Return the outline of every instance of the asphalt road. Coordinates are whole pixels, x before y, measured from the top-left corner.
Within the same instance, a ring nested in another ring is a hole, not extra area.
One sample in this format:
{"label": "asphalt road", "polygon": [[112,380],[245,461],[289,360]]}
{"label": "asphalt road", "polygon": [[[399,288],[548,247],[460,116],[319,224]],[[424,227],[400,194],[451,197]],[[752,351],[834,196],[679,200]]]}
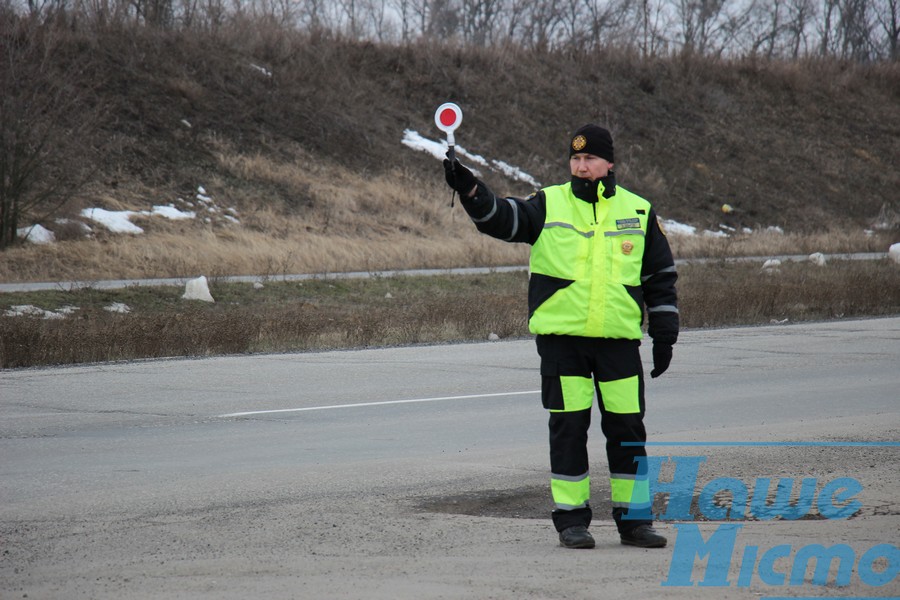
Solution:
{"label": "asphalt road", "polygon": [[[662,586],[677,577],[678,525],[659,522],[671,545],[659,551],[621,547],[611,521],[598,509],[593,529],[599,547],[587,552],[559,548],[549,518],[546,415],[539,403],[537,360],[531,340],[339,352],[154,361],[0,372],[0,598],[593,598],[626,596],[643,598],[880,597],[900,595],[900,559],[879,558],[873,568],[888,573],[886,584],[876,586],[855,567],[847,585],[835,585],[837,561],[828,587],[816,585],[812,567],[798,585],[772,585],[751,560],[747,580],[738,584],[742,553],[787,545],[793,554],[774,563],[776,570],[791,575],[791,557],[808,544],[848,544],[859,561],[873,546],[897,544],[900,527],[900,318],[683,332],[670,372],[646,383],[651,455],[705,456],[696,491],[715,477],[734,477],[752,489],[759,478],[817,478],[817,491],[840,476],[860,482],[859,509],[851,519],[756,520],[743,522],[732,555],[729,587]],[[604,441],[597,427],[591,440],[596,509],[606,502]],[[721,523],[703,522],[698,529],[711,540]],[[705,577],[704,560],[693,563],[693,584]]]}

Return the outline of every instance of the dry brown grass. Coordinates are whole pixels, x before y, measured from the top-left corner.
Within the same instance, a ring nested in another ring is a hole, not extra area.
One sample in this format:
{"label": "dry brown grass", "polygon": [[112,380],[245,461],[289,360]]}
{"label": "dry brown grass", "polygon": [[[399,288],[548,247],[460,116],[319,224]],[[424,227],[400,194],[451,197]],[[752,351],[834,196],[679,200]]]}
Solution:
{"label": "dry brown grass", "polygon": [[700,234],[691,236],[669,235],[670,244],[676,257],[680,258],[760,256],[795,255],[806,255],[818,252],[825,254],[835,254],[869,252],[879,252],[884,253],[897,238],[897,234],[885,231],[868,233],[859,229],[834,229],[829,231],[802,234],[796,233],[783,233],[764,230],[747,234],[733,234],[726,238]]}
{"label": "dry brown grass", "polygon": [[302,219],[284,219],[282,227],[298,230],[282,237],[245,229],[193,232],[189,235],[169,234],[148,234],[131,239],[116,237],[91,241],[67,242],[36,248],[12,250],[5,254],[10,260],[0,278],[4,281],[87,281],[137,278],[245,275],[267,276],[300,273],[322,273],[352,271],[373,271],[415,268],[452,268],[462,266],[520,265],[527,263],[527,248],[511,246],[469,233],[455,237],[448,235],[425,237],[412,234],[368,238],[305,232]]}
{"label": "dry brown grass", "polygon": [[[205,185],[220,207],[236,206],[241,224],[171,221],[158,217],[140,217],[132,220],[146,231],[141,235],[112,234],[95,225],[95,239],[73,240],[47,246],[20,246],[0,255],[0,282],[104,279],[248,274],[271,275],[281,274],[519,264],[527,263],[528,247],[507,244],[479,235],[458,203],[451,209],[448,192],[440,179],[425,185],[400,168],[378,176],[356,173],[335,165],[319,163],[306,156],[305,168],[299,168],[295,159],[279,162],[269,157],[224,153],[219,157],[228,172],[245,183],[233,187],[223,181]],[[262,182],[283,186],[287,194],[307,194],[296,202],[307,205],[307,210],[293,210],[291,203],[269,202],[253,195],[255,186]],[[129,208],[145,208],[166,202],[146,197]],[[111,209],[123,209],[122,201],[107,198],[98,203]]]}
{"label": "dry brown grass", "polygon": [[[0,314],[0,368],[173,356],[199,356],[227,353],[297,351],[479,340],[486,340],[491,332],[503,338],[527,336],[527,274],[522,271],[475,276],[379,277],[363,280],[314,280],[301,283],[269,283],[260,291],[247,284],[227,284],[213,281],[212,292],[217,302],[211,305],[182,300],[179,288],[59,291],[2,295],[0,309],[19,304],[32,304],[51,311],[66,305],[80,306],[73,316],[56,320]],[[900,278],[897,265],[887,260],[874,261],[832,261],[822,268],[803,263],[785,262],[777,272],[763,271],[759,264],[724,262],[686,265],[680,269],[679,302],[683,327],[691,328],[900,314]],[[133,308],[129,315],[111,314],[102,308],[112,302],[124,302]]]}
{"label": "dry brown grass", "polygon": [[[132,220],[147,232],[140,235],[110,234],[96,224],[94,239],[71,239],[49,246],[19,246],[0,254],[0,282],[39,281],[197,276],[257,275],[479,266],[522,265],[528,263],[528,246],[507,244],[478,234],[460,206],[449,207],[449,195],[441,179],[439,162],[433,161],[434,178],[424,183],[416,174],[399,167],[380,174],[360,173],[330,162],[314,159],[296,144],[284,147],[278,155],[242,154],[223,142],[216,142],[217,155],[226,175],[204,185],[220,207],[236,206],[241,223],[166,220],[160,217],[139,217]],[[896,228],[870,234],[851,226],[818,233],[776,233],[764,231],[720,237],[670,235],[670,241],[677,258],[753,256],[815,253],[884,252],[898,237]],[[80,199],[77,209],[97,204],[113,210],[144,209],[176,199],[154,197],[150,189],[136,184],[122,187],[116,196],[106,195]],[[282,190],[283,198],[272,201],[262,195],[273,186]]]}
{"label": "dry brown grass", "polygon": [[[70,240],[52,245],[14,248],[4,253],[0,265],[0,281],[91,281],[103,279],[247,275],[271,276],[284,274],[482,266],[527,265],[529,252],[527,245],[510,245],[478,234],[458,205],[451,211],[444,197],[398,199],[395,205],[386,197],[370,194],[365,201],[379,204],[379,210],[368,211],[369,220],[361,218],[359,207],[347,206],[360,198],[336,200],[325,221],[315,222],[264,205],[241,217],[241,226],[201,227],[155,217],[138,221],[148,232],[137,236],[100,233],[94,240]],[[691,236],[669,235],[670,243],[677,258],[801,255],[816,253],[885,252],[896,236],[888,232],[871,234],[841,230],[827,233],[803,235],[761,232],[723,238],[700,235]],[[387,186],[388,182],[372,182],[370,187]]]}
{"label": "dry brown grass", "polygon": [[878,261],[831,261],[824,267],[816,267],[807,263],[785,262],[775,271],[764,270],[757,264],[714,263],[702,265],[685,265],[679,269],[679,302],[683,326],[694,328],[716,326],[763,324],[771,322],[821,320],[867,316],[895,315],[900,313],[900,268],[886,259]]}
{"label": "dry brown grass", "polygon": [[[367,281],[309,281],[302,284],[270,283],[260,292],[245,284],[213,284],[212,292],[219,302],[213,305],[180,300],[180,290],[139,288],[115,291],[84,290],[8,296],[6,306],[33,302],[52,310],[64,305],[80,306],[74,316],[64,319],[0,316],[0,364],[2,368],[157,357],[269,351],[303,350],[445,342],[469,339],[486,339],[491,332],[505,338],[526,334],[525,313],[526,276],[522,273],[470,277],[378,278]],[[127,303],[134,311],[129,314],[111,314],[102,307],[116,301]]]}

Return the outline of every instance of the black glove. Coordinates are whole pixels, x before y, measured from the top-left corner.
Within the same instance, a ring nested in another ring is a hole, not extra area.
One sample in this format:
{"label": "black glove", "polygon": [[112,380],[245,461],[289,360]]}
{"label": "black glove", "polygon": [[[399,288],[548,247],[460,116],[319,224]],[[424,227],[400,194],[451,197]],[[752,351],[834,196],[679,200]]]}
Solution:
{"label": "black glove", "polygon": [[652,351],[653,361],[653,365],[654,367],[651,372],[651,378],[655,378],[663,374],[669,368],[673,353],[673,348],[671,344],[658,343],[654,343]]}
{"label": "black glove", "polygon": [[447,184],[453,189],[462,197],[467,197],[477,185],[477,180],[471,170],[465,167],[456,159],[452,164],[449,159],[445,159],[443,162]]}

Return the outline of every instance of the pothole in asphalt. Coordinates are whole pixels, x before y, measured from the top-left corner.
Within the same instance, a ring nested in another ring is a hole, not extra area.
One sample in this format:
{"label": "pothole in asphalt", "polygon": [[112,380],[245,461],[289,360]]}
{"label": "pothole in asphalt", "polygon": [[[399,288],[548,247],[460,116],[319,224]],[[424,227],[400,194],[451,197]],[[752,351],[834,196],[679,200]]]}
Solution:
{"label": "pothole in asphalt", "polygon": [[[548,518],[552,509],[552,503],[549,486],[526,486],[513,489],[472,491],[455,495],[436,496],[422,499],[417,504],[417,508],[427,512],[465,515],[481,517],[496,517],[534,519]],[[592,490],[591,506],[595,518],[601,519],[610,518],[612,511],[608,489]],[[736,513],[736,518],[709,518],[699,509],[699,495],[694,495],[691,502],[690,513],[695,521],[756,521],[765,520],[745,511],[744,515]],[[668,495],[658,494],[654,500],[652,510],[657,519],[665,513],[669,500]],[[827,518],[815,512],[802,516],[799,520],[824,520]],[[728,506],[727,500],[714,500],[717,506],[722,507]]]}

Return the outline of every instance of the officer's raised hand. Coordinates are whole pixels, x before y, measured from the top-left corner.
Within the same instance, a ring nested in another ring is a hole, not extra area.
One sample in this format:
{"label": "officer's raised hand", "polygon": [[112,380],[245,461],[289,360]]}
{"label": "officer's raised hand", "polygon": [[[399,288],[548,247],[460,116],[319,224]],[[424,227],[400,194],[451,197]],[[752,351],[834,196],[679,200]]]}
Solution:
{"label": "officer's raised hand", "polygon": [[444,159],[443,163],[445,172],[445,178],[448,185],[458,193],[462,197],[472,197],[475,193],[477,185],[477,180],[471,170],[461,165],[457,159],[452,162],[448,159]]}
{"label": "officer's raised hand", "polygon": [[672,359],[673,349],[672,345],[668,344],[655,342],[652,349],[653,363],[654,368],[652,370],[650,374],[651,378],[655,378],[663,374],[668,368]]}

